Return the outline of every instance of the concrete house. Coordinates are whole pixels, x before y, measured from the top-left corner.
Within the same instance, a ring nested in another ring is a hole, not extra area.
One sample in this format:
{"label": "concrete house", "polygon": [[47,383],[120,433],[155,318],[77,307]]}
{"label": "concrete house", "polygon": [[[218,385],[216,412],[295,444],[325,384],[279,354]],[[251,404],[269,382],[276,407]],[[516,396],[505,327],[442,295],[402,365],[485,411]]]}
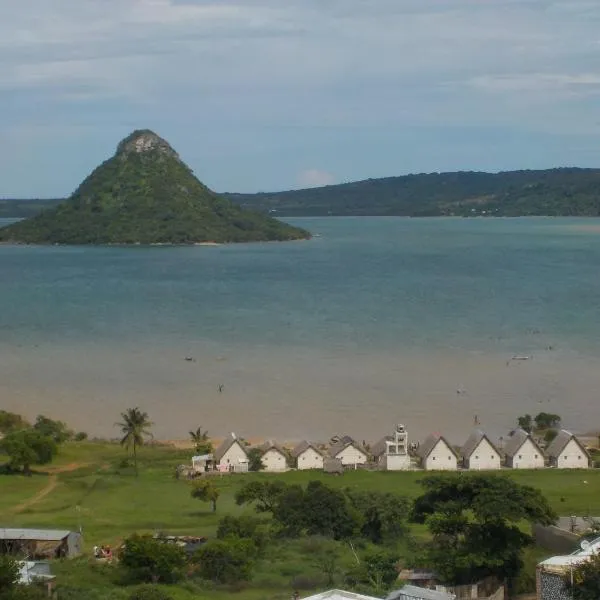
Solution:
{"label": "concrete house", "polygon": [[522,429],[516,429],[508,439],[505,450],[505,462],[506,466],[516,469],[532,469],[543,468],[545,464],[544,456],[542,451],[531,435]]}
{"label": "concrete house", "polygon": [[419,448],[418,453],[421,459],[421,465],[424,470],[448,470],[455,471],[458,467],[458,457],[455,451],[443,436],[436,434],[431,434]]}
{"label": "concrete house", "polygon": [[216,464],[217,470],[224,472],[248,472],[248,456],[244,446],[238,438],[235,433],[231,433],[214,452],[214,459]]}
{"label": "concrete house", "polygon": [[371,447],[371,453],[380,470],[398,471],[396,470],[407,470],[411,468],[411,458],[408,451],[408,435],[404,425],[397,424],[393,435],[385,436]]}
{"label": "concrete house", "polygon": [[411,585],[409,584],[400,589],[390,593],[386,598],[386,600],[455,600],[457,595],[443,591],[438,591],[434,589],[429,589]]}
{"label": "concrete house", "polygon": [[323,469],[324,463],[324,456],[317,446],[305,440],[304,440],[293,449],[291,453],[296,463],[297,470]]}
{"label": "concrete house", "polygon": [[364,450],[360,444],[350,438],[347,437],[330,447],[329,454],[331,458],[339,459],[343,466],[355,466],[367,463],[368,457],[366,450]]}
{"label": "concrete house", "polygon": [[263,470],[267,472],[283,472],[288,470],[287,458],[287,454],[284,448],[275,442],[273,441],[267,441],[259,447],[262,453],[261,459],[263,466]]}
{"label": "concrete house", "polygon": [[474,430],[462,448],[461,453],[463,465],[464,469],[477,470],[497,470],[501,468],[501,455],[495,446],[484,432],[480,430]]}
{"label": "concrete house", "polygon": [[566,430],[561,430],[547,448],[546,453],[548,457],[550,466],[563,469],[586,469],[590,467],[590,456],[583,444],[579,441],[575,435]]}

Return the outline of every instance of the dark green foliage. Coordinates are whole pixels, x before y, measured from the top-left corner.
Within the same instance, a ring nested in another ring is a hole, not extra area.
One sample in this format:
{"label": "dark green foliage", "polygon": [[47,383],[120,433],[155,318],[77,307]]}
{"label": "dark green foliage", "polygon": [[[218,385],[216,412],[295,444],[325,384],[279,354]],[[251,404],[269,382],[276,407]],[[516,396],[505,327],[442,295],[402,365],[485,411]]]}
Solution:
{"label": "dark green foliage", "polygon": [[204,578],[219,583],[235,583],[241,581],[249,581],[252,576],[253,558],[256,553],[256,547],[250,539],[229,538],[224,540],[219,539],[210,541],[197,550],[194,556],[194,562],[197,562],[199,574]]}
{"label": "dark green foliage", "polygon": [[17,585],[19,578],[19,567],[16,559],[8,555],[0,554],[0,591],[5,590],[7,591],[12,589]]}
{"label": "dark green foliage", "polygon": [[133,590],[128,597],[128,600],[172,600],[172,596],[158,586],[149,584],[144,584]]}
{"label": "dark green foliage", "polygon": [[55,207],[65,199],[0,199],[0,218],[27,218],[32,217],[44,210]]}
{"label": "dark green foliage", "polygon": [[119,556],[121,566],[126,569],[130,579],[134,581],[154,583],[172,583],[179,578],[186,561],[186,556],[184,550],[178,546],[150,536],[134,534],[126,540]]}
{"label": "dark green foliage", "polygon": [[52,438],[44,435],[34,428],[22,429],[10,432],[4,438],[0,440],[0,451],[8,455],[9,459],[9,466],[13,469],[23,469],[24,474],[31,475],[31,465],[43,465],[51,462],[57,451],[57,444]]}
{"label": "dark green foliage", "polygon": [[495,575],[502,579],[516,577],[522,565],[522,549],[533,541],[531,536],[522,532],[518,525],[524,521],[549,525],[554,523],[557,517],[539,491],[528,486],[523,486],[504,476],[481,474],[430,475],[421,481],[426,493],[416,499],[413,510],[413,519],[418,522],[426,522],[433,537],[427,551],[428,566],[436,571],[443,581],[450,584],[462,584],[471,583],[489,575]]}
{"label": "dark green foliage", "polygon": [[543,430],[560,427],[561,421],[561,417],[558,415],[550,413],[541,412],[534,418],[535,426],[536,430]]}
{"label": "dark green foliage", "polygon": [[274,193],[248,194],[228,194],[227,197],[243,206],[265,211],[275,210],[277,215],[288,216],[413,216],[417,217],[454,215],[461,216],[487,215],[492,216],[600,216],[600,169],[558,168],[560,169],[519,171],[497,173],[463,172],[420,174],[369,180],[309,189]]}
{"label": "dark green foliage", "polygon": [[250,539],[254,539],[260,531],[261,521],[255,517],[249,516],[237,516],[227,515],[220,520],[217,531],[217,538],[222,539],[229,537],[233,537]]}
{"label": "dark green foliage", "polygon": [[0,410],[0,433],[8,433],[8,432],[29,427],[30,425],[27,420],[26,420],[20,415],[3,410]]}
{"label": "dark green foliage", "polygon": [[252,481],[241,488],[235,495],[235,500],[238,505],[249,504],[254,504],[257,512],[272,512],[277,505],[282,494],[286,492],[288,487],[282,480],[273,480],[271,481]]}
{"label": "dark green foliage", "polygon": [[92,244],[188,244],[203,242],[242,242],[301,239],[309,237],[308,233],[256,212],[243,209],[205,187],[165,141],[149,131],[136,131],[120,143],[116,154],[93,171],[68,200],[27,220],[18,222],[0,230],[0,240],[25,243]]}
{"label": "dark green foliage", "polygon": [[201,428],[203,427],[197,427],[195,431],[189,431],[190,439],[191,439],[195,446],[195,452],[199,455],[211,454],[214,449],[212,444],[208,436],[208,431]]}
{"label": "dark green foliage", "polygon": [[64,422],[51,419],[43,415],[39,415],[36,420],[33,426],[35,430],[39,431],[43,435],[52,438],[58,445],[72,438],[73,434]]}
{"label": "dark green foliage", "polygon": [[208,479],[203,479],[194,484],[191,491],[191,496],[196,499],[206,502],[210,502],[212,507],[212,511],[216,513],[217,506],[217,502],[220,492],[212,480]]}
{"label": "dark green foliage", "polygon": [[74,438],[72,438],[76,441],[83,441],[88,439],[88,434],[85,432],[77,432],[74,436]]}
{"label": "dark green foliage", "polygon": [[547,445],[548,445],[555,439],[558,434],[558,430],[554,429],[547,429],[544,434],[544,440]]}
{"label": "dark green foliage", "polygon": [[121,445],[125,447],[128,451],[131,449],[133,454],[134,466],[136,477],[138,473],[137,462],[137,448],[144,444],[146,438],[152,437],[150,429],[153,424],[149,419],[148,414],[135,407],[127,410],[121,414],[122,422],[116,423],[116,426],[120,427],[123,436],[120,441]]}
{"label": "dark green foliage", "polygon": [[368,553],[364,556],[359,564],[346,573],[346,583],[353,588],[363,592],[381,595],[385,594],[396,581],[398,577],[398,558],[395,554],[385,551],[378,550]]}
{"label": "dark green foliage", "polygon": [[247,451],[248,457],[248,467],[250,471],[259,471],[264,469],[264,465],[262,461],[262,452],[260,448],[251,448]]}
{"label": "dark green foliage", "polygon": [[360,531],[361,537],[365,538],[376,544],[397,540],[405,535],[408,530],[406,523],[411,507],[411,503],[407,498],[391,493],[347,490],[346,493],[351,503],[362,517],[362,525]]}
{"label": "dark green foliage", "polygon": [[571,585],[571,576],[570,574],[565,577],[565,586],[571,593],[574,600],[598,600],[600,597],[600,555],[592,555],[588,561],[582,563],[576,567],[573,572],[573,582]]}
{"label": "dark green foliage", "polygon": [[531,433],[533,429],[533,420],[531,415],[527,414],[523,416],[517,418],[518,426],[526,432]]}

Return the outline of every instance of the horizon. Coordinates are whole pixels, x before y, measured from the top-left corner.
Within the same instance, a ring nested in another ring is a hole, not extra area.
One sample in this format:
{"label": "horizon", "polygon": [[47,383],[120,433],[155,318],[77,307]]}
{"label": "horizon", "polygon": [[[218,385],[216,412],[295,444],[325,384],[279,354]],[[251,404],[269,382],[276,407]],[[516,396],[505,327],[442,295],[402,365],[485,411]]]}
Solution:
{"label": "horizon", "polygon": [[0,1],[7,15],[0,25],[4,47],[0,85],[6,104],[0,120],[0,174],[5,198],[66,198],[130,131],[147,127],[161,134],[209,188],[230,193],[267,193],[412,174],[454,172],[496,172],[558,168],[593,168],[600,164],[600,70],[597,63],[599,3],[583,0],[566,3],[549,0],[419,0],[332,0],[324,5],[316,0],[291,0],[284,5],[268,0],[109,0],[100,7],[92,0],[58,0],[48,6]]}

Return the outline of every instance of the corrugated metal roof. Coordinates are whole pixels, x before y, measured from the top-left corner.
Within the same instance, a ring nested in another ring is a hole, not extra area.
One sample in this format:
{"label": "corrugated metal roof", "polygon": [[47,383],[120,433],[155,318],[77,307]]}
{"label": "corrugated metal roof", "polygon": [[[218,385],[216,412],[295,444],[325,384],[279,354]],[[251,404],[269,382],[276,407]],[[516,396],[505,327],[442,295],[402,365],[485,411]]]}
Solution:
{"label": "corrugated metal roof", "polygon": [[379,600],[374,597],[363,595],[353,592],[344,591],[344,590],[333,589],[322,593],[305,598],[304,600]]}
{"label": "corrugated metal roof", "polygon": [[33,529],[11,528],[0,528],[0,539],[5,540],[29,540],[52,541],[59,541],[68,536],[71,532],[67,530],[51,530]]}
{"label": "corrugated metal roof", "polygon": [[456,595],[445,592],[409,585],[405,585],[404,587],[389,594],[386,599],[387,600],[455,600]]}

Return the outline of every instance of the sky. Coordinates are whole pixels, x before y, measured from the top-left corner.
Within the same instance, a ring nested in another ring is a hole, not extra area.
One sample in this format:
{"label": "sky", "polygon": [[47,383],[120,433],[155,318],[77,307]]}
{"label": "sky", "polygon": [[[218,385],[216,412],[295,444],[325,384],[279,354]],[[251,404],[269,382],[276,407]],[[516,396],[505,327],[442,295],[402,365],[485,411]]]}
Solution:
{"label": "sky", "polygon": [[282,190],[418,172],[465,170],[491,171],[562,166],[600,167],[600,0],[18,0],[0,0],[0,197],[52,197],[69,195],[93,168],[112,155],[119,141],[134,129],[150,128],[167,140],[206,185],[218,191],[246,192]]}

